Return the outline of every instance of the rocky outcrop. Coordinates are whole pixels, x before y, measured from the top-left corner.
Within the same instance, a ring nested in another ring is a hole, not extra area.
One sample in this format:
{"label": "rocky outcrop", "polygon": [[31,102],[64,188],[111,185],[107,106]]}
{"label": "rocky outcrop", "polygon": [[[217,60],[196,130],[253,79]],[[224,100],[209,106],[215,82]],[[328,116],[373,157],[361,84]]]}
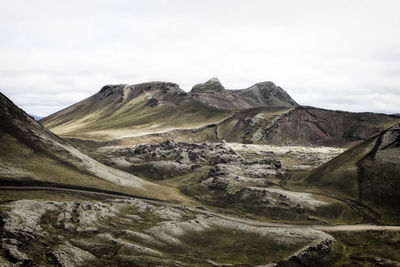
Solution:
{"label": "rocky outcrop", "polygon": [[221,143],[210,143],[196,144],[168,141],[157,144],[144,144],[136,146],[121,148],[106,148],[100,149],[97,153],[93,154],[96,159],[106,164],[120,169],[126,171],[154,179],[162,179],[174,177],[188,173],[202,166],[224,163],[229,163],[234,164],[244,161],[241,157],[230,148]]}
{"label": "rocky outcrop", "polygon": [[242,188],[244,184],[252,183],[256,185],[263,186],[268,185],[268,182],[262,178],[274,177],[277,175],[277,171],[281,169],[281,163],[277,160],[266,159],[266,160],[253,161],[251,162],[244,160],[237,162],[231,162],[228,164],[218,164],[210,170],[206,178],[200,183],[203,185],[211,189],[223,190],[227,192],[235,192],[238,188]]}
{"label": "rocky outcrop", "polygon": [[149,93],[155,96],[158,96],[164,99],[180,95],[186,95],[185,91],[184,91],[178,87],[180,86],[174,83],[164,82],[150,82],[141,84],[131,85],[124,84],[118,85],[107,85],[102,88],[99,92],[97,96],[99,98],[112,96],[116,99],[114,101],[121,104],[126,101],[136,97],[145,93]]}
{"label": "rocky outcrop", "polygon": [[284,262],[279,263],[277,266],[290,266],[294,265],[316,267],[325,265],[329,265],[330,261],[329,259],[332,253],[333,247],[335,243],[335,239],[327,234],[325,237],[302,249],[291,256]]}
{"label": "rocky outcrop", "polygon": [[324,202],[314,199],[310,194],[306,193],[297,192],[293,192],[281,189],[273,188],[247,187],[245,187],[233,195],[231,198],[232,201],[247,202],[256,202],[263,203],[265,208],[278,208],[291,209],[298,213],[304,213],[306,210],[311,211],[315,211],[317,208],[328,204]]}
{"label": "rocky outcrop", "polygon": [[96,257],[90,253],[86,251],[76,247],[72,245],[68,242],[64,243],[66,244],[61,244],[56,246],[52,253],[56,259],[59,264],[63,267],[70,267],[79,266],[83,265],[88,262],[95,261]]}
{"label": "rocky outcrop", "polygon": [[392,127],[381,136],[379,145],[375,154],[374,159],[380,164],[392,164],[397,165],[400,161],[400,124],[399,124]]}
{"label": "rocky outcrop", "polygon": [[213,78],[203,83],[198,84],[194,86],[193,87],[191,92],[194,94],[194,93],[207,92],[221,92],[225,91],[225,89],[217,78]]}

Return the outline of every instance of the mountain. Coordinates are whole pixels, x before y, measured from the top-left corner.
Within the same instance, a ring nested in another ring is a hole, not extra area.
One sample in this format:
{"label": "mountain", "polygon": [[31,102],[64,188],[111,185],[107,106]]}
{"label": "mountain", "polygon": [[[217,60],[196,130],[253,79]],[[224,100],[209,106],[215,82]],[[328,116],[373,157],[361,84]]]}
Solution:
{"label": "mountain", "polygon": [[85,139],[104,140],[123,137],[136,136],[158,132],[164,132],[174,129],[183,129],[200,127],[211,123],[215,123],[231,115],[230,111],[221,110],[197,101],[173,83],[159,82],[151,82],[134,85],[111,85],[105,86],[96,94],[82,101],[41,120],[43,124],[54,132],[65,137],[77,137]]}
{"label": "mountain", "polygon": [[176,83],[160,82],[152,82],[133,85],[106,85],[96,94],[82,101],[41,120],[43,124],[54,132],[64,137],[96,140],[101,141],[123,138],[132,138],[139,136],[164,133],[173,130],[195,129],[221,122],[234,114],[235,110],[266,106],[271,107],[279,106],[290,107],[297,105],[284,90],[270,83],[259,83],[247,89],[234,91],[224,89],[218,79],[214,78],[204,83],[195,85],[190,93],[185,93]]}
{"label": "mountain", "polygon": [[300,106],[295,108],[287,107],[262,107],[237,110],[229,117],[217,123],[210,124],[199,128],[172,131],[161,133],[156,133],[145,136],[122,138],[108,142],[107,145],[124,145],[142,143],[155,143],[170,140],[182,142],[195,142],[199,143],[208,141],[219,142],[223,140],[227,142],[254,144],[292,145],[303,146],[318,146],[349,147],[353,146],[384,130],[393,125],[400,122],[400,118],[383,114],[369,113],[356,113],[321,109],[312,107],[304,107]]}
{"label": "mountain", "polygon": [[226,90],[217,78],[213,78],[208,81],[194,86],[189,94],[199,101],[206,104],[220,108],[233,109],[242,109],[266,106],[271,107],[293,107],[298,105],[283,89],[270,82],[264,82],[258,83],[246,89],[238,90]]}
{"label": "mountain", "polygon": [[262,82],[242,90],[226,90],[218,79],[214,78],[206,82],[195,85],[189,93],[184,92],[176,83],[154,82],[131,85],[106,85],[97,94],[41,120],[44,125],[55,133],[65,138],[69,138],[79,145],[83,145],[82,140],[93,140],[101,144],[124,145],[143,143],[154,143],[170,140],[188,142],[221,141],[262,144],[293,145],[350,147],[399,122],[400,118],[383,114],[346,112],[299,106],[284,90],[270,82]]}
{"label": "mountain", "polygon": [[290,96],[287,92],[280,87],[276,86],[273,82],[260,82],[246,89],[240,90],[230,90],[230,92],[239,96],[246,100],[249,104],[255,107],[262,106],[271,106],[288,107],[299,106]]}
{"label": "mountain", "polygon": [[12,103],[7,97],[0,93],[0,185],[32,185],[53,184],[71,187],[81,187],[120,192],[124,193],[157,198],[179,198],[179,192],[145,181],[140,178],[106,166],[85,155],[67,142],[45,128],[22,110]]}
{"label": "mountain", "polygon": [[265,133],[263,139],[265,143],[305,145],[314,145],[335,146],[348,147],[358,143],[386,129],[395,124],[400,122],[398,117],[375,113],[359,113],[328,110],[311,107],[297,107],[276,119],[272,125],[265,129]]}
{"label": "mountain", "polygon": [[311,186],[339,196],[351,199],[367,206],[375,208],[382,218],[384,222],[389,220],[398,221],[400,217],[398,210],[400,203],[400,123],[376,135],[347,151],[316,169],[311,174],[305,178],[304,182]]}
{"label": "mountain", "polygon": [[[185,131],[205,127],[210,129],[209,125],[217,124],[234,115],[238,111],[258,107],[282,107],[286,110],[298,104],[283,90],[270,82],[260,83],[243,90],[226,90],[218,79],[214,78],[204,83],[195,85],[190,93],[185,93],[176,83],[160,82],[153,82],[131,85],[106,85],[96,94],[80,102],[40,120],[43,124],[57,134],[63,137],[95,140],[100,141],[127,139],[136,139],[146,135],[160,135],[172,131]],[[207,133],[203,138],[207,138],[211,135]]]}
{"label": "mountain", "polygon": [[38,121],[43,118],[43,117],[32,114],[27,114],[32,117],[37,121]]}

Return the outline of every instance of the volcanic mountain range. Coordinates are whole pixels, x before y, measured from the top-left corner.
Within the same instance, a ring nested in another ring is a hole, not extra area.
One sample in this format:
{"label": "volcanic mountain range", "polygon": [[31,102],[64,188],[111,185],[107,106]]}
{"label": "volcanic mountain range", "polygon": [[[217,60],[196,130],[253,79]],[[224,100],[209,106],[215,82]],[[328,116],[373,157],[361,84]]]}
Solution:
{"label": "volcanic mountain range", "polygon": [[171,140],[198,142],[209,141],[222,141],[263,144],[319,145],[349,147],[393,125],[399,121],[398,117],[383,114],[343,112],[300,106],[281,88],[270,82],[262,82],[242,90],[226,90],[218,79],[214,78],[204,83],[196,85],[188,94],[175,83],[161,82],[154,82],[131,85],[106,85],[96,94],[82,101],[42,119],[40,122],[53,132],[63,137],[117,144],[133,144],[143,142],[156,142]]}

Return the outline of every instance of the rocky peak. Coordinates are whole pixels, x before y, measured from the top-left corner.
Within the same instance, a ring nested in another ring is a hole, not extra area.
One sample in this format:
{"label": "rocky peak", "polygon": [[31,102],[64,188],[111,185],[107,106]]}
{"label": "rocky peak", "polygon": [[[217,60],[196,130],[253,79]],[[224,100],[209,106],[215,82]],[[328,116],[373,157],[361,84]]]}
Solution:
{"label": "rocky peak", "polygon": [[256,86],[260,88],[275,88],[277,87],[273,82],[269,81],[265,81],[263,82],[259,82],[254,85],[255,86]]}
{"label": "rocky peak", "polygon": [[151,82],[139,84],[133,86],[139,90],[146,91],[161,91],[159,92],[164,93],[168,92],[170,93],[174,92],[179,93],[184,93],[184,91],[180,88],[178,84],[170,82],[166,82],[154,81],[156,82]]}
{"label": "rocky peak", "polygon": [[264,81],[266,82],[260,82],[255,84],[249,88],[247,89],[254,90],[255,90],[268,93],[270,94],[274,94],[277,92],[287,93],[280,87],[275,85],[273,82],[269,81]]}
{"label": "rocky peak", "polygon": [[276,105],[281,106],[281,105],[288,106],[299,106],[290,96],[285,90],[280,87],[275,85],[272,81],[266,81],[264,82],[260,82],[255,84],[247,89],[237,91],[237,93],[244,96],[250,96],[260,102],[260,104],[268,106],[273,104],[273,102],[276,102]]}
{"label": "rocky peak", "polygon": [[206,92],[222,92],[226,90],[220,82],[218,78],[211,78],[211,79],[203,83],[198,84],[193,87],[191,92],[193,93]]}

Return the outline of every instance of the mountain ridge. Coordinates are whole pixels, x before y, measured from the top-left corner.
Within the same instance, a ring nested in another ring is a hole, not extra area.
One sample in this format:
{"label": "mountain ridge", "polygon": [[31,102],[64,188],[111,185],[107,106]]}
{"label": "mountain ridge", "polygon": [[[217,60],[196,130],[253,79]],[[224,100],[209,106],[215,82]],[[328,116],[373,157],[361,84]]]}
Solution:
{"label": "mountain ridge", "polygon": [[198,101],[212,105],[218,108],[233,109],[242,109],[266,106],[273,107],[294,107],[299,105],[290,96],[287,92],[280,87],[275,85],[273,82],[259,82],[245,89],[238,89],[234,90],[225,88],[217,78],[213,78],[205,82],[195,85],[189,93],[192,96]]}
{"label": "mountain ridge", "polygon": [[216,77],[195,86],[189,93],[183,91],[178,84],[169,82],[153,82],[130,85],[124,84],[103,86],[97,93],[86,99],[40,120],[46,127],[65,138],[76,140],[90,140],[101,142],[124,143],[144,141],[148,142],[163,141],[167,139],[191,142],[218,141],[225,140],[230,142],[289,145],[317,145],[343,147],[349,147],[360,142],[400,121],[400,118],[383,114],[336,111],[298,105],[283,89],[271,82],[261,82],[241,90],[226,90]]}
{"label": "mountain ridge", "polygon": [[[217,79],[213,79],[194,87],[194,92],[185,93],[176,83],[164,82],[153,82],[130,85],[125,84],[113,85],[107,85],[95,94],[73,105],[40,120],[48,128],[63,136],[90,139],[105,140],[132,135],[138,135],[169,131],[173,129],[181,129],[196,128],[221,121],[232,115],[237,108],[259,106],[257,99],[247,100],[254,96],[244,97],[225,90]],[[205,101],[204,97],[209,98],[210,91],[215,102]],[[111,130],[116,128],[118,132]]]}

